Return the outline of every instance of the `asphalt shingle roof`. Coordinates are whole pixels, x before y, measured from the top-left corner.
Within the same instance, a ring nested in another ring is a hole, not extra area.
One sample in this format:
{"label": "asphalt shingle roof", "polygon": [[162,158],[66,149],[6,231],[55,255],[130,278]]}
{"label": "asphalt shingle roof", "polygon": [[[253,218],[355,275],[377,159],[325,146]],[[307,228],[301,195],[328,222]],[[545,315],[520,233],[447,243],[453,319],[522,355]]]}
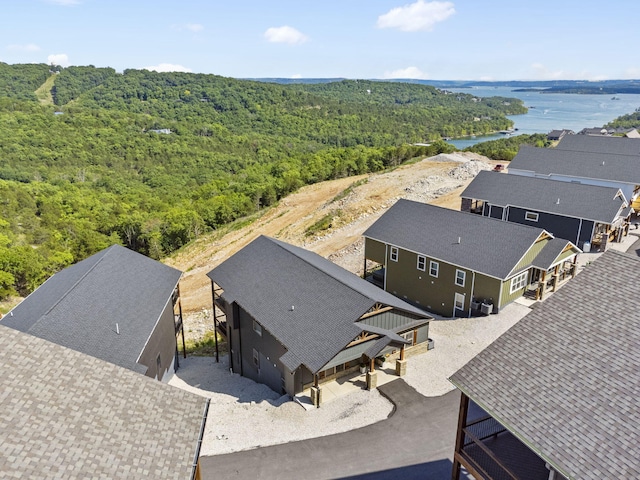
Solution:
{"label": "asphalt shingle roof", "polygon": [[456,211],[414,201],[400,199],[369,228],[364,232],[364,236],[452,264],[501,279],[508,278],[518,263],[539,237],[544,233],[543,229],[516,224],[465,212]]}
{"label": "asphalt shingle roof", "polygon": [[[302,363],[312,372],[318,371],[363,330],[355,325],[359,318],[378,302],[424,318],[431,318],[427,313],[403,301],[314,253],[265,236],[261,236],[209,272],[208,276],[224,290],[223,298],[229,302],[236,302],[289,350],[280,360],[292,371]],[[409,316],[406,323],[414,322],[415,316]]]}
{"label": "asphalt shingle roof", "polygon": [[[3,318],[0,323],[10,327],[144,374],[148,368],[136,362],[155,327],[181,276],[180,271],[118,245],[114,245],[52,276]],[[119,335],[115,330],[118,322]]]}
{"label": "asphalt shingle roof", "polygon": [[570,150],[574,151],[637,156],[640,160],[640,139],[634,139],[622,137],[594,136],[586,135],[569,135],[564,137],[555,148],[563,150]]}
{"label": "asphalt shingle roof", "polygon": [[460,197],[481,200],[499,206],[511,206],[576,218],[586,219],[611,224],[619,215],[626,204],[624,197],[617,188],[574,183],[512,174],[505,174],[488,171],[481,171],[462,193]]}
{"label": "asphalt shingle roof", "polygon": [[614,478],[640,478],[640,357],[637,352],[640,342],[640,310],[636,307],[640,293],[640,258],[610,250],[588,266],[570,282],[530,313],[451,377],[453,383],[547,461],[569,478],[591,479]]}
{"label": "asphalt shingle roof", "polygon": [[580,253],[580,251],[573,243],[561,238],[554,238],[547,242],[547,243],[532,262],[533,267],[547,271],[555,264],[559,256],[569,244],[575,249],[575,254]]}
{"label": "asphalt shingle roof", "polygon": [[620,155],[604,153],[584,152],[554,148],[541,148],[522,145],[517,155],[509,164],[509,169],[512,175],[514,170],[528,171],[543,175],[549,175],[553,174],[591,179],[608,180],[621,183],[640,184],[640,155]]}
{"label": "asphalt shingle roof", "polygon": [[70,480],[92,478],[125,479],[189,479],[197,445],[206,399],[159,382],[95,358],[0,325],[0,370],[2,374],[0,396],[0,478],[42,478]]}

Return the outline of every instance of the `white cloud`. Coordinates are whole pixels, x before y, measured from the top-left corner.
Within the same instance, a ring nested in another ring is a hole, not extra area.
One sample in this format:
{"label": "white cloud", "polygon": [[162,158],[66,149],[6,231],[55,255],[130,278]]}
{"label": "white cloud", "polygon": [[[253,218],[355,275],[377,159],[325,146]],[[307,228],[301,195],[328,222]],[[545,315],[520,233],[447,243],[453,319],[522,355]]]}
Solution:
{"label": "white cloud", "polygon": [[400,69],[392,71],[385,71],[383,78],[388,79],[420,79],[424,80],[429,78],[427,74],[423,72],[418,68],[414,66],[411,66],[404,69]]}
{"label": "white cloud", "polygon": [[531,79],[536,80],[571,80],[580,79],[590,81],[599,81],[608,79],[610,77],[603,75],[596,75],[588,71],[581,71],[579,72],[567,70],[552,70],[540,63],[535,63],[530,66],[531,70]]}
{"label": "white cloud", "polygon": [[204,25],[196,23],[188,23],[186,24],[175,24],[171,26],[172,29],[178,31],[188,30],[195,33],[199,32],[204,30]]}
{"label": "white cloud", "polygon": [[442,2],[438,1],[426,2],[423,0],[418,0],[417,2],[392,9],[385,14],[378,17],[377,28],[396,28],[402,31],[409,32],[424,30],[431,31],[436,23],[444,21],[455,13],[454,3],[450,2]]}
{"label": "white cloud", "polygon": [[69,61],[68,56],[67,54],[52,54],[47,57],[47,63],[64,67],[66,67],[70,65]]}
{"label": "white cloud", "polygon": [[78,5],[82,3],[80,0],[45,0],[46,2],[51,4],[63,6],[67,6]]}
{"label": "white cloud", "polygon": [[484,81],[489,82],[495,81],[495,78],[491,76],[486,76],[480,76],[479,79],[480,81]]}
{"label": "white cloud", "polygon": [[290,77],[293,79],[299,79],[303,78],[301,74],[295,74]]}
{"label": "white cloud", "polygon": [[301,44],[309,40],[308,37],[293,27],[287,26],[280,27],[272,27],[266,30],[264,34],[265,38],[270,42],[275,43]]}
{"label": "white cloud", "polygon": [[201,24],[190,24],[192,23],[186,25],[186,27],[187,29],[193,32],[198,32],[204,30],[204,26]]}
{"label": "white cloud", "polygon": [[181,65],[166,63],[162,63],[155,66],[148,66],[142,68],[150,71],[165,72],[184,72],[189,73],[193,71],[188,68]]}
{"label": "white cloud", "polygon": [[25,44],[23,45],[13,44],[8,46],[7,45],[7,49],[12,51],[33,52],[39,51],[41,50],[39,46],[35,44]]}
{"label": "white cloud", "polygon": [[629,79],[635,79],[640,78],[640,68],[634,67],[630,67],[632,68],[629,68],[624,71],[624,75]]}

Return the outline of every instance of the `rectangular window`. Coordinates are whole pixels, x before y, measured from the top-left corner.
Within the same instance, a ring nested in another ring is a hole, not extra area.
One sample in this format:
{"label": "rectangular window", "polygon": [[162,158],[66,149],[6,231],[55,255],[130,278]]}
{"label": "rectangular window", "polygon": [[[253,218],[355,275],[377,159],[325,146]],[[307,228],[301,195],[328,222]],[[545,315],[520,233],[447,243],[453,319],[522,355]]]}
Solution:
{"label": "rectangular window", "polygon": [[523,288],[527,285],[528,275],[529,271],[525,271],[517,275],[511,279],[510,293],[513,293],[518,290]]}
{"label": "rectangular window", "polygon": [[438,277],[439,271],[439,263],[434,261],[430,261],[430,275],[434,277]]}
{"label": "rectangular window", "polygon": [[410,343],[406,345],[406,347],[413,346],[414,342],[414,331],[413,330],[403,333],[401,333],[400,336],[404,339],[410,342]]}
{"label": "rectangular window", "polygon": [[258,369],[260,368],[260,364],[259,353],[256,349],[253,349],[253,360],[254,366]]}
{"label": "rectangular window", "polygon": [[396,247],[391,247],[390,252],[390,260],[397,262],[398,260],[398,248]]}
{"label": "rectangular window", "polygon": [[253,321],[253,328],[254,332],[258,334],[260,336],[262,336],[262,328],[260,324],[254,320]]}
{"label": "rectangular window", "polygon": [[456,310],[464,310],[465,295],[459,293],[455,293],[454,304]]}
{"label": "rectangular window", "polygon": [[419,255],[417,257],[417,269],[423,271],[427,270],[426,269],[426,258],[424,257],[425,256]]}
{"label": "rectangular window", "polygon": [[525,219],[529,221],[537,222],[539,217],[539,214],[535,212],[526,212],[525,215]]}
{"label": "rectangular window", "polygon": [[456,285],[464,287],[465,283],[466,276],[466,272],[458,269],[456,269],[456,273],[455,282]]}

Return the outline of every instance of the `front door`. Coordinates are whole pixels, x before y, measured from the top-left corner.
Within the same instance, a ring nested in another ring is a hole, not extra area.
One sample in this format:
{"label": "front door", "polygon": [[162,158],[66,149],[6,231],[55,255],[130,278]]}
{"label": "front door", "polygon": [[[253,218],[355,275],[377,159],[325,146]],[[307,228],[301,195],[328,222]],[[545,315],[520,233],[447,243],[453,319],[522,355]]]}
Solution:
{"label": "front door", "polygon": [[454,307],[453,316],[456,316],[460,314],[464,314],[465,310],[465,294],[455,293],[454,300]]}

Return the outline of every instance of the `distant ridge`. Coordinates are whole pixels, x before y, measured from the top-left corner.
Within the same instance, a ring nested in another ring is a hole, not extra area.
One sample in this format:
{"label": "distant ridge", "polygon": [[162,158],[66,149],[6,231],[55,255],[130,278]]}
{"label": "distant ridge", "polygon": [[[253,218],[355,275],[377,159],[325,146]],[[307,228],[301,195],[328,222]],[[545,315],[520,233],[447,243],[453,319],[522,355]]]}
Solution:
{"label": "distant ridge", "polygon": [[[636,79],[626,80],[604,80],[600,81],[574,80],[527,81],[523,80],[497,81],[447,80],[432,80],[398,78],[394,79],[362,79],[367,81],[410,83],[428,85],[438,88],[461,88],[484,87],[512,87],[518,89],[539,89],[546,92],[561,93],[585,93],[594,94],[629,93],[640,93],[640,80]],[[283,84],[312,84],[338,82],[348,78],[283,78],[273,77],[271,78],[253,78],[245,80]]]}

